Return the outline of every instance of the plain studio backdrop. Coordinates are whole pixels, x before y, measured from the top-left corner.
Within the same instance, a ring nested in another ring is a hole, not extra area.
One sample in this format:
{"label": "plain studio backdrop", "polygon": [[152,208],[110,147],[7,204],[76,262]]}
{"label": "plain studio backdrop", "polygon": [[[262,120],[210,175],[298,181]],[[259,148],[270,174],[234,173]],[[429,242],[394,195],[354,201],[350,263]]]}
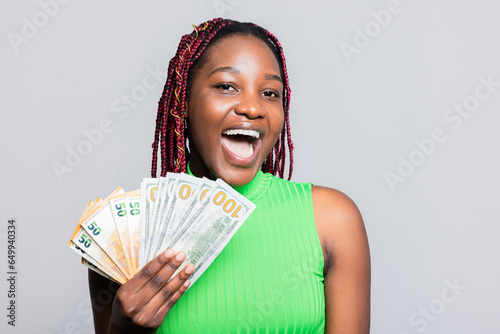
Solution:
{"label": "plain studio backdrop", "polygon": [[[219,16],[258,23],[278,36],[285,50],[292,92],[291,123],[295,149],[294,179],[336,188],[348,194],[358,205],[364,218],[370,242],[372,259],[372,334],[453,333],[497,333],[500,327],[498,283],[500,279],[499,213],[500,85],[499,3],[493,0],[463,1],[443,0],[288,1],[240,0],[195,1],[22,1],[2,1],[0,8],[1,35],[0,210],[0,267],[4,271],[0,285],[1,333],[91,333],[93,329],[87,283],[87,270],[66,244],[87,202],[120,186],[128,190],[138,189],[141,179],[150,175],[151,147],[158,100],[162,92],[166,69],[182,35],[193,31],[191,26]],[[17,220],[16,328],[8,325],[7,227],[9,217]]]}

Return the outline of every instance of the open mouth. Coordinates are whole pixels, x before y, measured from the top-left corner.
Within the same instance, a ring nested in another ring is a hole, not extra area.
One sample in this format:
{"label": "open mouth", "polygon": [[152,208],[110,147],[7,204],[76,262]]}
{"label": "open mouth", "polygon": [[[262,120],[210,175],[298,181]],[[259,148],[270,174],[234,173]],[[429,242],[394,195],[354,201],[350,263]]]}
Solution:
{"label": "open mouth", "polygon": [[260,133],[254,130],[242,129],[231,129],[225,130],[222,134],[222,143],[225,147],[231,153],[237,158],[246,160],[251,158],[260,146],[261,141],[261,137]]}

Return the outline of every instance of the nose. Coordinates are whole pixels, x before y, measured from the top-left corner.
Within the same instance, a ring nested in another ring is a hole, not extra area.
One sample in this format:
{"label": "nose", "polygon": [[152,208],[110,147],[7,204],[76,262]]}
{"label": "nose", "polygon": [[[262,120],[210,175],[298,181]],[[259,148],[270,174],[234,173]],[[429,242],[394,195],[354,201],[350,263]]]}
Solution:
{"label": "nose", "polygon": [[245,116],[251,119],[262,117],[265,115],[265,110],[263,106],[259,100],[260,96],[256,96],[248,93],[241,96],[240,101],[236,105],[234,109],[236,114]]}

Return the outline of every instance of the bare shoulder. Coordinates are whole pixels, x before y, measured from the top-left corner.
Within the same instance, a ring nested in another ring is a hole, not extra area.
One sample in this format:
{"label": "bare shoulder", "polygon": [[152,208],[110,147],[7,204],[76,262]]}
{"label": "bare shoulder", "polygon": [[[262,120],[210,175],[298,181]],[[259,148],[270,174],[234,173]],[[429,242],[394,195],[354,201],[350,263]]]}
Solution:
{"label": "bare shoulder", "polygon": [[314,209],[315,214],[324,215],[333,215],[352,216],[347,218],[352,218],[361,219],[361,215],[355,203],[347,195],[340,191],[332,188],[317,186],[312,186],[312,193]]}
{"label": "bare shoulder", "polygon": [[366,233],[363,220],[360,212],[357,206],[350,197],[338,190],[330,188],[318,186],[312,186],[312,193],[314,214],[319,236],[324,249],[330,254],[339,244],[354,238],[362,238],[366,240]]}
{"label": "bare shoulder", "polygon": [[356,204],[346,195],[340,191],[334,189],[317,186],[312,187],[312,196],[315,221],[325,260],[324,275],[324,282],[326,306],[326,322],[325,333],[349,333],[364,334],[369,333],[370,323],[370,258],[368,240],[362,216]]}

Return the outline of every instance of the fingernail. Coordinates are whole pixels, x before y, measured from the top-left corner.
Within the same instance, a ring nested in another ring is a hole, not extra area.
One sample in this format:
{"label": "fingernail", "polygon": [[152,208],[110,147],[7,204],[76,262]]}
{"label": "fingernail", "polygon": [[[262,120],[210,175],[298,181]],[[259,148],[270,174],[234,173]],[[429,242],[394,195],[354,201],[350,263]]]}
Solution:
{"label": "fingernail", "polygon": [[186,253],[182,251],[181,251],[177,253],[176,258],[177,261],[183,261],[186,257]]}
{"label": "fingernail", "polygon": [[174,255],[174,251],[171,249],[169,249],[164,252],[165,257],[170,258]]}
{"label": "fingernail", "polygon": [[187,287],[185,288],[189,287],[190,283],[191,283],[189,279],[187,279],[184,283],[183,285],[185,286],[183,287]]}
{"label": "fingernail", "polygon": [[194,265],[188,265],[185,270],[186,274],[191,275],[193,272],[194,274],[195,267],[194,269]]}

